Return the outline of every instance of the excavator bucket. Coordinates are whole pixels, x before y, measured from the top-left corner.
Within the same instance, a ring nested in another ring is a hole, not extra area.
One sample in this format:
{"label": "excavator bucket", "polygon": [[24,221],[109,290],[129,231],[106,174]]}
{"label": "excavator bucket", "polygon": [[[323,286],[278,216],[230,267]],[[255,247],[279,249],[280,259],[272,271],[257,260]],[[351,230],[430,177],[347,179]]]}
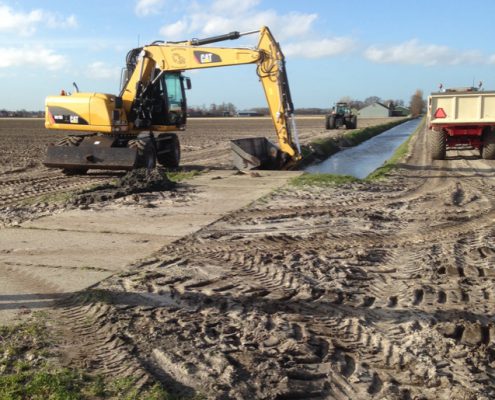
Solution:
{"label": "excavator bucket", "polygon": [[233,163],[235,167],[240,170],[261,169],[279,169],[280,149],[267,139],[263,137],[258,137],[256,138],[246,138],[231,140],[231,148],[233,155]]}

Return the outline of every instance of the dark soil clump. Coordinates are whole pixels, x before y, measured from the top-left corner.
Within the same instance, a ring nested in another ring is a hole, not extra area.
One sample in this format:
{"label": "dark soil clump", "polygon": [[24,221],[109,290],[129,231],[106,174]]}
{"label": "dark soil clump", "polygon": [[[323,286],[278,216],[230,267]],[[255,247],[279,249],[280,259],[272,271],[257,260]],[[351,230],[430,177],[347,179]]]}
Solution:
{"label": "dark soil clump", "polygon": [[137,193],[141,193],[163,191],[168,191],[176,188],[176,183],[172,181],[168,178],[164,169],[158,168],[151,171],[144,169],[137,169],[129,172],[115,182],[105,184],[79,194],[74,197],[70,202],[74,205],[82,205],[111,200]]}

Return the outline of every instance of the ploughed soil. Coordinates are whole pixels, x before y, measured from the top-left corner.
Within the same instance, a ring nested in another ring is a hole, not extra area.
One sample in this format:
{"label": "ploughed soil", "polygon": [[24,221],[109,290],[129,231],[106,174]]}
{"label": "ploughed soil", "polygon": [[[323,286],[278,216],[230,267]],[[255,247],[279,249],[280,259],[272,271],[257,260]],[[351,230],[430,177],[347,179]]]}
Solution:
{"label": "ploughed soil", "polygon": [[[372,183],[355,183],[325,188],[289,186],[165,247],[94,287],[61,300],[56,311],[64,339],[65,363],[113,377],[133,376],[141,386],[158,381],[174,394],[188,396],[197,393],[216,399],[495,399],[495,326],[493,312],[495,304],[495,161],[480,160],[476,151],[449,151],[446,161],[431,161],[427,153],[427,131],[420,131],[411,142],[408,158],[383,181]],[[13,213],[20,201],[6,195],[9,183],[23,193],[48,193],[61,191],[116,178],[94,173],[84,177],[66,177],[38,166],[40,153],[47,136],[33,127],[34,122],[16,122],[18,135],[39,135],[32,145],[39,150],[23,149],[16,135],[6,136],[2,120],[1,207],[11,207]],[[228,147],[225,139],[248,136],[260,127],[269,133],[269,120],[194,120],[182,141],[184,164],[214,167],[227,163]],[[323,119],[302,119],[299,124],[303,144],[317,137],[336,133],[323,130]],[[0,210],[5,224],[9,224],[5,209]]]}

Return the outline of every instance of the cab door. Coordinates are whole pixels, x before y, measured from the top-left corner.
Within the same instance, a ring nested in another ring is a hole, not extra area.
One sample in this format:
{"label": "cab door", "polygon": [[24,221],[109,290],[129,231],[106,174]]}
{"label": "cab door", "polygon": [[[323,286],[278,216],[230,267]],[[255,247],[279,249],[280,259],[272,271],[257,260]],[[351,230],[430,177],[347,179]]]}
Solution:
{"label": "cab door", "polygon": [[167,125],[172,125],[181,126],[186,124],[187,109],[184,85],[184,77],[179,73],[165,73],[163,76],[163,86],[165,89],[166,96],[165,100],[166,116],[165,120]]}

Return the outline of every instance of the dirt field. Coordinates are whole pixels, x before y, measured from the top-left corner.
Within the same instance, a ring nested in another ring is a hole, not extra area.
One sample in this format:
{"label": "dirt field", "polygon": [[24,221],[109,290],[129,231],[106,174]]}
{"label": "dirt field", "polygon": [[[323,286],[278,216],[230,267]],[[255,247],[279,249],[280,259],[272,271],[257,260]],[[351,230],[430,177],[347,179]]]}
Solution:
{"label": "dirt field", "polygon": [[[87,291],[73,295],[59,303],[56,313],[64,340],[65,363],[117,377],[133,375],[142,384],[158,380],[174,393],[188,395],[198,392],[215,399],[495,399],[494,304],[495,220],[495,161],[480,160],[476,154],[449,152],[447,160],[431,162],[427,156],[425,131],[412,141],[410,157],[385,181],[377,183],[355,183],[332,188],[286,188],[173,243]],[[98,173],[84,178],[67,177],[40,167],[41,149],[49,138],[38,130],[39,122],[18,122],[26,135],[40,134],[32,149],[21,151],[19,136],[7,137],[13,126],[0,121],[2,169],[0,173],[0,211],[5,225],[25,217],[16,205],[19,201],[110,178]],[[187,165],[226,166],[229,148],[223,136],[232,126],[233,120],[194,121],[182,140],[184,161]],[[270,132],[269,120],[246,120],[239,124],[232,138]],[[323,120],[300,120],[302,142],[324,134]],[[35,203],[36,213],[51,212],[52,205]]]}

